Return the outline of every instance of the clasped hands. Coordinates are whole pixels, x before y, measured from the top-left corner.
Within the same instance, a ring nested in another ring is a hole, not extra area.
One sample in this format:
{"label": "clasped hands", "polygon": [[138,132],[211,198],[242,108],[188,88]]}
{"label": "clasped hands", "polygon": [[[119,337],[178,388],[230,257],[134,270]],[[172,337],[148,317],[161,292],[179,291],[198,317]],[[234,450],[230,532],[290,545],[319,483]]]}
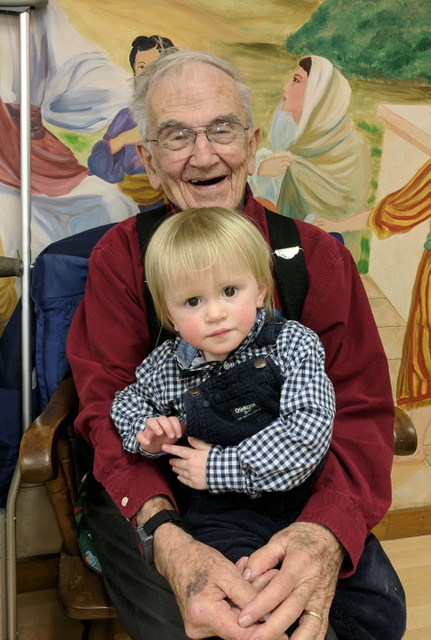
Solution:
{"label": "clasped hands", "polygon": [[[290,640],[325,640],[329,612],[344,551],[331,532],[321,525],[309,523],[295,523],[274,535],[266,545],[256,551],[248,558],[242,558],[234,565],[216,550],[195,540],[180,528],[169,523],[156,530],[154,541],[156,567],[170,584],[180,609],[187,636],[194,639],[218,637],[224,640],[288,640],[286,631],[298,619],[299,627],[289,636]],[[303,615],[305,610],[316,612],[320,615]]]}
{"label": "clasped hands", "polygon": [[[286,630],[298,619],[299,625],[289,640],[325,640],[329,612],[345,551],[333,534],[323,525],[312,523],[294,523],[273,536],[266,545],[256,551],[248,558],[242,558],[234,565],[217,551],[194,540],[190,536],[173,525],[166,525],[170,530],[169,536],[162,541],[163,531],[155,536],[156,566],[170,583],[181,611],[187,635],[196,639],[217,636],[226,640],[287,640]],[[161,418],[152,424],[147,420],[146,430],[138,435],[138,441],[145,450],[162,451],[178,457],[170,459],[171,466],[181,482],[197,489],[206,489],[206,462],[211,445],[195,438],[188,438],[192,447],[182,447],[174,444],[184,433],[185,425],[179,423],[178,418]],[[323,625],[315,615],[302,615],[305,610],[317,612],[324,620]]]}

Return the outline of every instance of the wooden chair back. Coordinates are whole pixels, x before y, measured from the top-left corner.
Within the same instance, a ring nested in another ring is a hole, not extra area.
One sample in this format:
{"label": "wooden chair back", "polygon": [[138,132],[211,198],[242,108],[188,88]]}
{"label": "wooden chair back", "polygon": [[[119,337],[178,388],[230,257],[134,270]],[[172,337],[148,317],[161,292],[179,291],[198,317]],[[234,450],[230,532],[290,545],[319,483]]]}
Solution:
{"label": "wooden chair back", "polygon": [[50,497],[62,537],[62,548],[60,553],[58,579],[58,594],[60,603],[65,613],[72,618],[83,621],[84,625],[83,637],[92,640],[114,640],[114,623],[116,615],[104,588],[102,578],[87,566],[81,556],[78,541],[78,531],[74,514],[79,483],[82,478],[82,472],[73,453],[73,441],[75,437],[73,423],[77,408],[77,396],[72,377],[68,376],[59,386],[45,410],[29,427],[25,432],[21,442],[19,454],[19,463],[22,480],[28,483],[44,483]]}

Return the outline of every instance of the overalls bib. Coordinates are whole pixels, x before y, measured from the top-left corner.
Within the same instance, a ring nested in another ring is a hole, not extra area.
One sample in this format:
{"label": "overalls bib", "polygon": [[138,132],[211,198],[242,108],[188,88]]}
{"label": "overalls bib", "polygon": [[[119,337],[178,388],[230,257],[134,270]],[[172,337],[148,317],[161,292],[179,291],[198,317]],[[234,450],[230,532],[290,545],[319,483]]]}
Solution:
{"label": "overalls bib", "polygon": [[[270,356],[271,346],[275,344],[283,323],[269,324],[264,325],[255,342],[256,348],[269,347],[266,356],[253,358],[230,368],[228,360],[223,363],[220,374],[212,376],[196,387],[189,388],[184,397],[187,423],[186,436],[192,436],[213,444],[224,446],[234,446],[260,431],[279,417],[280,391],[285,378]],[[195,538],[216,548],[233,561],[252,552],[258,546],[265,544],[273,534],[296,520],[309,496],[322,466],[323,462],[304,483],[285,492],[267,492],[254,499],[243,493],[231,492],[219,494],[196,490],[181,485],[175,492],[184,521]]]}

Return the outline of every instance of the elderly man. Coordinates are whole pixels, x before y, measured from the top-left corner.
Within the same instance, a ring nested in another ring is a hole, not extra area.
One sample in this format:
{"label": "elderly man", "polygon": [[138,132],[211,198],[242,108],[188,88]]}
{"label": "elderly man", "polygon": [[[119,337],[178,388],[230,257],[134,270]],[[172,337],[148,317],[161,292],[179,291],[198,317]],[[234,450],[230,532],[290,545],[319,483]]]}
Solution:
{"label": "elderly man", "polygon": [[[108,414],[115,391],[133,382],[135,369],[151,348],[144,294],[144,276],[135,218],[112,227],[95,248],[91,258],[86,294],[73,320],[67,350],[82,405],[75,428],[94,448],[93,474],[88,477],[85,511],[102,567],[105,584],[122,623],[133,640],[175,640],[218,636],[226,640],[278,640],[290,632],[295,640],[321,640],[334,637],[328,619],[340,638],[400,640],[405,630],[405,604],[402,586],[370,529],[378,523],[390,505],[390,473],[393,451],[393,406],[386,361],[363,287],[349,252],[333,238],[313,226],[298,223],[308,276],[308,290],[301,321],[319,334],[326,351],[327,371],[337,394],[337,413],[330,453],[313,492],[297,521],[234,565],[215,550],[195,540],[182,527],[176,508],[174,482],[163,459],[150,460],[124,452]],[[143,138],[137,148],[154,189],[162,187],[168,198],[167,214],[183,208],[216,205],[241,209],[269,239],[264,209],[254,198],[246,182],[253,169],[261,132],[253,123],[248,92],[234,68],[210,54],[185,50],[163,56],[137,77],[132,111]],[[142,533],[145,562],[134,526]]]}

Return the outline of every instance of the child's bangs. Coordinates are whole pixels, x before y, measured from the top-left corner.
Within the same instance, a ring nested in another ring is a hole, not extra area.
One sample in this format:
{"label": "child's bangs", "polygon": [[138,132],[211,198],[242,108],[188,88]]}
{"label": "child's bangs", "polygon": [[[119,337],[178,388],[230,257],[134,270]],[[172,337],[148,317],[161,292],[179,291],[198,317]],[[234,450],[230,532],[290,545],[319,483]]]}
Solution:
{"label": "child's bangs", "polygon": [[200,238],[198,242],[193,238],[176,246],[172,246],[171,261],[171,265],[169,277],[170,281],[176,282],[181,272],[188,277],[198,276],[204,272],[209,271],[220,271],[232,273],[244,272],[245,267],[249,270],[247,258],[241,250],[239,242],[233,248],[231,240],[227,242],[225,237],[214,237],[208,238]]}

